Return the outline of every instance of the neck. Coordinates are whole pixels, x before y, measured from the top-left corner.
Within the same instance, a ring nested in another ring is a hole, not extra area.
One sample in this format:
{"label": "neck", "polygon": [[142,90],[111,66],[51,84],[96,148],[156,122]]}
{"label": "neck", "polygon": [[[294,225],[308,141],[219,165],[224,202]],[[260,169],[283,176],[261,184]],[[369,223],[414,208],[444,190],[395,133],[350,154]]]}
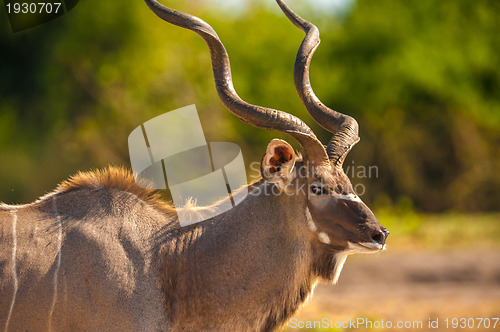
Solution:
{"label": "neck", "polygon": [[[268,330],[280,325],[290,317],[309,296],[317,278],[313,276],[313,267],[311,246],[309,240],[303,236],[307,231],[307,223],[305,215],[306,204],[305,197],[284,194],[278,195],[269,195],[273,185],[264,182],[254,188],[253,192],[235,208],[217,217],[185,228],[177,235],[166,239],[162,246],[162,280],[168,314],[173,325],[187,329],[201,328],[206,329]],[[303,206],[304,213],[298,213]]]}

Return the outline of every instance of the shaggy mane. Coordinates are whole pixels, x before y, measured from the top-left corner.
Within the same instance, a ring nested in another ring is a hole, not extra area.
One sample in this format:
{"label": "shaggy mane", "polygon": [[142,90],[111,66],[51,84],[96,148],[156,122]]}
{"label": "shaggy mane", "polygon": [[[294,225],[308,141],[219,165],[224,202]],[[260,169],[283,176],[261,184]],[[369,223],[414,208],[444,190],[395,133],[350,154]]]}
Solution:
{"label": "shaggy mane", "polygon": [[[203,220],[205,216],[213,214],[217,209],[219,205],[229,198],[223,198],[219,201],[207,206],[197,206],[196,201],[190,198],[186,201],[184,206],[176,208],[172,202],[165,201],[157,190],[149,188],[152,185],[146,179],[139,179],[139,183],[142,187],[137,184],[133,174],[129,170],[124,167],[109,166],[104,169],[84,172],[80,171],[58,185],[55,190],[41,197],[35,202],[23,205],[8,205],[0,202],[0,211],[6,210],[19,209],[34,204],[39,204],[45,202],[52,196],[83,189],[109,189],[126,192],[134,195],[149,205],[166,213],[174,220],[179,220],[178,215],[182,216],[182,220],[188,224]],[[241,189],[247,188],[250,196],[253,190],[261,185],[265,180],[261,179],[251,184],[243,186]]]}
{"label": "shaggy mane", "polygon": [[[163,200],[157,190],[142,187],[137,184],[133,174],[127,169],[123,167],[108,166],[106,169],[83,172],[79,172],[60,184],[56,189],[54,193],[58,194],[86,188],[95,189],[99,189],[104,188],[127,192],[136,195],[138,198],[155,207],[175,215],[175,208],[170,204]],[[140,183],[147,187],[148,183],[143,179]]]}

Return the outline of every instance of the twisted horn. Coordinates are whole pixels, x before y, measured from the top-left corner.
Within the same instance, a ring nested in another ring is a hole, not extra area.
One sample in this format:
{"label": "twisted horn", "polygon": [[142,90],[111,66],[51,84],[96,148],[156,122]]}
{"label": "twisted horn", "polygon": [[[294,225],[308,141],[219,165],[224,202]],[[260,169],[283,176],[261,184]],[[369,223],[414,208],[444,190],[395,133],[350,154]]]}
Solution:
{"label": "twisted horn", "polygon": [[347,154],[359,140],[358,131],[358,124],[355,119],[347,115],[340,113],[329,108],[322,103],[314,93],[310,83],[309,74],[310,63],[313,55],[320,42],[319,31],[315,25],[303,19],[294,12],[281,0],[276,0],[281,9],[290,21],[296,26],[303,31],[306,35],[298,51],[294,68],[294,78],[296,89],[300,98],[310,114],[319,125],[334,134],[327,147],[327,151],[329,158],[335,167],[341,168]]}
{"label": "twisted horn", "polygon": [[304,157],[315,166],[321,165],[325,166],[330,165],[325,148],[312,131],[302,120],[286,112],[247,103],[238,96],[233,86],[229,57],[217,34],[211,26],[199,18],[185,13],[168,8],[154,0],[144,0],[150,9],[160,18],[167,22],[193,31],[202,37],[209,47],[216,87],[219,97],[227,109],[237,116],[244,122],[260,128],[277,130],[288,134],[297,140],[303,149]]}

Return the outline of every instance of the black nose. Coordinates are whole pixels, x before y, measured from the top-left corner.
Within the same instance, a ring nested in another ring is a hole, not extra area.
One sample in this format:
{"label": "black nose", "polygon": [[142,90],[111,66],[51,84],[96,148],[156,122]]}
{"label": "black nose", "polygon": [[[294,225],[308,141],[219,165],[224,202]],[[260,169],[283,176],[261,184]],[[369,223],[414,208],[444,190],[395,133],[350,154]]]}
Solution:
{"label": "black nose", "polygon": [[372,238],[373,242],[380,244],[385,244],[386,239],[390,232],[386,229],[382,230],[384,231],[377,231],[372,234]]}

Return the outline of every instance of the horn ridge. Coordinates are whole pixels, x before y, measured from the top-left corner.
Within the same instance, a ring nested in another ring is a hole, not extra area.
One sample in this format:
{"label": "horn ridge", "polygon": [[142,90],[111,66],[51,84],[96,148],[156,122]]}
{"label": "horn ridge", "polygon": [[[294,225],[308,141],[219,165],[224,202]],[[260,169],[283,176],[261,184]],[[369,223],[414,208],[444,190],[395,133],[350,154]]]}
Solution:
{"label": "horn ridge", "polygon": [[248,103],[240,98],[234,89],[229,58],[226,50],[215,31],[209,24],[197,17],[167,7],[154,0],[144,0],[150,9],[159,17],[169,23],[194,31],[204,39],[210,50],[215,83],[219,97],[227,109],[237,116],[244,122],[260,128],[277,130],[288,134],[297,140],[303,149],[304,157],[316,165],[329,165],[329,159],[325,148],[312,131],[301,119],[286,112]]}
{"label": "horn ridge", "polygon": [[302,18],[294,12],[281,0],[275,0],[287,17],[292,23],[306,34],[298,50],[294,68],[294,80],[297,92],[302,102],[312,117],[320,126],[334,134],[327,147],[327,152],[330,160],[334,166],[341,168],[347,154],[359,140],[358,131],[358,124],[356,120],[349,116],[333,110],[324,105],[315,94],[310,83],[309,73],[311,60],[313,55],[320,43],[319,30],[315,25]]}

